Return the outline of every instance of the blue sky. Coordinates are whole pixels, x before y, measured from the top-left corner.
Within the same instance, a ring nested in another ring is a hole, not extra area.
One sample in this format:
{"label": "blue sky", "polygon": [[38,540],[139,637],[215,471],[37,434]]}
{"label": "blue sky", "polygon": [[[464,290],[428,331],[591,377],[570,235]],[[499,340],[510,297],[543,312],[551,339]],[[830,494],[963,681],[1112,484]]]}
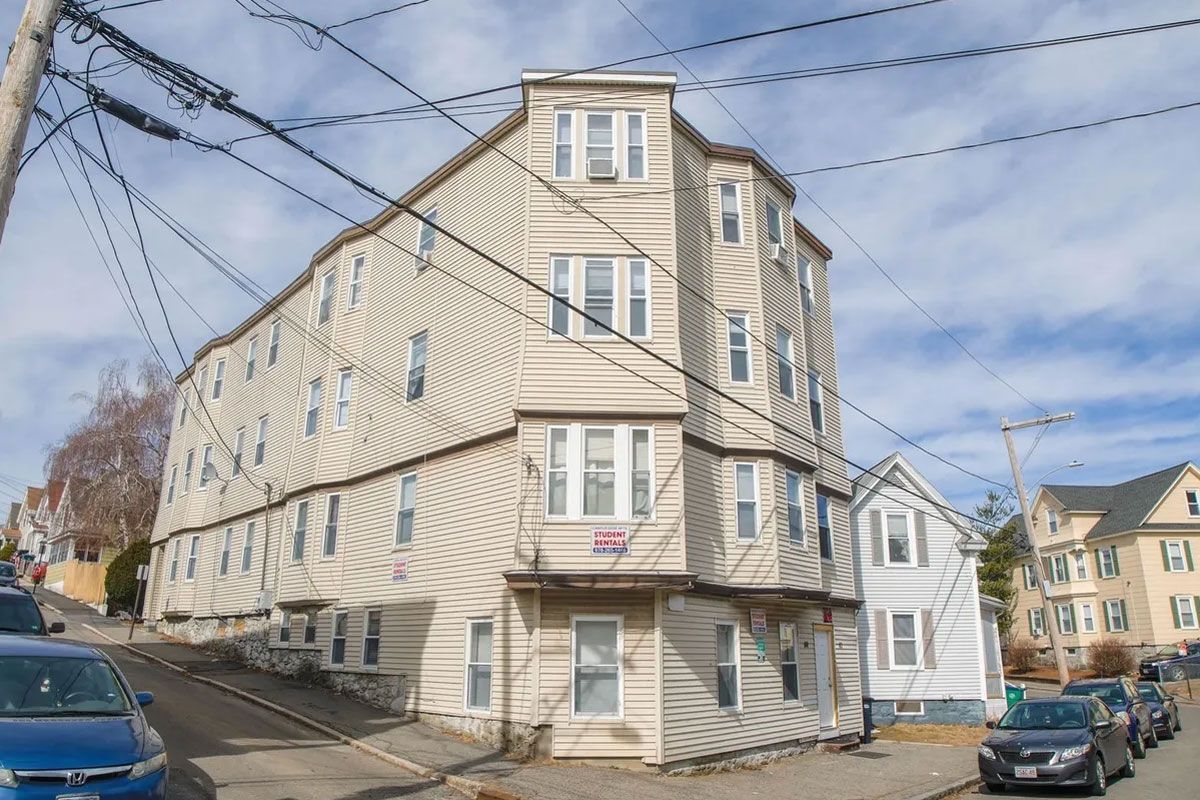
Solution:
{"label": "blue sky", "polygon": [[[1200,226],[1199,109],[1026,143],[810,177],[802,184],[903,286],[989,365],[1044,407],[1080,416],[1048,432],[1028,464],[1027,480],[1075,458],[1088,464],[1054,479],[1103,484],[1193,458],[1200,452]],[[794,170],[951,145],[1196,101],[1200,27],[1027,53],[725,90],[720,97],[785,168]],[[98,368],[113,357],[138,358],[144,350],[45,151],[22,174],[0,257],[0,355],[8,382],[0,398],[0,474],[39,480],[45,448],[86,408],[76,394],[93,389]],[[835,250],[831,276],[843,395],[933,451],[1004,483],[1009,475],[997,418],[1037,413],[971,362],[895,291],[829,220],[802,198],[794,213]],[[430,97],[440,97],[517,80],[521,67],[584,67],[660,49],[615,0],[579,2],[433,0],[393,15],[342,29],[346,39]],[[953,0],[935,6],[688,54],[684,60],[703,78],[817,66],[1091,32],[1194,17],[1200,4],[1175,0]],[[330,46],[310,52],[286,29],[248,16],[231,0],[165,0],[108,15],[136,38],[236,90],[245,105],[271,118],[360,110],[407,104],[412,98]],[[115,154],[131,180],[272,292],[289,282],[342,223],[221,156],[155,140],[113,123]],[[314,130],[303,139],[397,196],[468,141],[444,119]],[[667,3],[625,0],[672,47],[884,5],[886,0]],[[216,329],[228,330],[253,309],[252,303],[158,225],[146,225],[150,253]],[[850,458],[869,465],[898,447],[964,510],[981,497],[984,485],[916,452],[847,408],[846,442]],[[376,207],[273,141],[240,144],[238,152],[362,219]],[[208,109],[193,123],[165,107],[163,92],[132,71],[102,83],[112,91],[214,141],[250,132],[230,118]],[[734,122],[703,92],[679,95],[677,107],[712,139],[750,144]],[[154,333],[173,369],[178,368],[135,251],[114,231]],[[290,0],[285,5],[324,24],[385,7],[387,0],[338,3]],[[211,332],[173,297],[166,300],[186,355]],[[81,67],[87,50],[59,37],[57,58]],[[15,30],[19,3],[0,8],[0,30]],[[637,64],[638,68],[677,70],[669,58]],[[80,103],[78,92],[62,88],[69,109]],[[466,118],[480,132],[496,118]],[[101,185],[110,206],[124,201]]]}

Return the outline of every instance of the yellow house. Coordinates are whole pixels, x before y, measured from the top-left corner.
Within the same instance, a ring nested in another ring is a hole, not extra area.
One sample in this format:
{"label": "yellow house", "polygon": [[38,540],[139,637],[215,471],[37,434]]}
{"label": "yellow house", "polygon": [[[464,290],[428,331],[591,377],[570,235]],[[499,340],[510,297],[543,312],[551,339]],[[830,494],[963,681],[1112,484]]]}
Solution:
{"label": "yellow house", "polygon": [[1018,589],[1014,633],[1047,647],[1046,625],[1055,624],[1069,656],[1084,658],[1087,648],[1098,639],[1112,636],[1134,647],[1157,647],[1200,636],[1200,578],[1196,571],[1196,559],[1200,557],[1200,471],[1194,463],[1188,462],[1111,486],[1043,485],[1033,499],[1034,539],[1040,547],[1052,601],[1053,619],[1045,620],[1031,556],[1027,555],[1015,566],[1014,581]]}

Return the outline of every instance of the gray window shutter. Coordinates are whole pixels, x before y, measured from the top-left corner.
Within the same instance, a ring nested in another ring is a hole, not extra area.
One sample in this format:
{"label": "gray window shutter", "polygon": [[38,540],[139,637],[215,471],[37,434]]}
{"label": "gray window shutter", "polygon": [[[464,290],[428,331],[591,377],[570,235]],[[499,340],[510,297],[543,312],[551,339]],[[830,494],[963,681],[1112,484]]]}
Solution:
{"label": "gray window shutter", "polygon": [[935,669],[937,665],[934,641],[934,634],[933,617],[931,609],[925,608],[921,610],[923,644],[924,648],[924,669]]}
{"label": "gray window shutter", "polygon": [[876,651],[878,669],[885,670],[890,670],[890,635],[888,614],[885,609],[875,609]]}
{"label": "gray window shutter", "polygon": [[914,515],[915,519],[915,535],[917,552],[918,566],[929,566],[928,546],[926,524],[926,514],[922,511],[916,511]]}
{"label": "gray window shutter", "polygon": [[884,560],[882,522],[882,515],[880,510],[876,509],[872,509],[869,513],[869,521],[870,529],[872,562],[874,566],[884,566]]}

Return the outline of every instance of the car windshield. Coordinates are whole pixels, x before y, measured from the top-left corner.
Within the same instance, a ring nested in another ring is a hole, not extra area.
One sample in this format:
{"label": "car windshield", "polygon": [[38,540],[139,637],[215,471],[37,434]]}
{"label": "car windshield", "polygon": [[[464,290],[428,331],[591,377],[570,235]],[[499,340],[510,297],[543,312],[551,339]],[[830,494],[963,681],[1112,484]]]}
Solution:
{"label": "car windshield", "polygon": [[0,562],[0,577],[14,577],[16,574],[16,568],[12,563],[6,562]]}
{"label": "car windshield", "polygon": [[1042,730],[1077,729],[1086,727],[1086,708],[1078,702],[1038,702],[1036,703],[1019,703],[1008,711],[997,726],[1001,729],[1024,730]]}
{"label": "car windshield", "polygon": [[9,596],[0,596],[0,632],[7,633],[15,633],[40,634],[43,629],[42,618],[35,601],[30,597],[15,593]]}
{"label": "car windshield", "polygon": [[1101,699],[1109,706],[1119,706],[1124,705],[1126,701],[1120,685],[1110,685],[1100,684],[1098,685],[1078,685],[1068,686],[1062,694],[1066,695],[1087,696],[1094,696]]}
{"label": "car windshield", "polygon": [[130,714],[133,707],[127,694],[108,663],[98,658],[71,658],[47,656],[0,656],[0,717],[102,716]]}
{"label": "car windshield", "polygon": [[1157,689],[1153,684],[1143,683],[1139,683],[1137,688],[1140,696],[1145,700],[1150,701],[1159,701],[1159,697]]}
{"label": "car windshield", "polygon": [[1179,656],[1179,649],[1177,645],[1173,645],[1171,646],[1165,646],[1155,653],[1155,657],[1160,657],[1171,658]]}

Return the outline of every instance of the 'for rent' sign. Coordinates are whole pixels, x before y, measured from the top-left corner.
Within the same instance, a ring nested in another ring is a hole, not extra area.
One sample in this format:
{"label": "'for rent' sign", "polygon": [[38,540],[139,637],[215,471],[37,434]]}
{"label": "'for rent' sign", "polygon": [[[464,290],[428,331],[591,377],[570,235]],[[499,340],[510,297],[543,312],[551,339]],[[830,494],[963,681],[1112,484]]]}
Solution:
{"label": "'for rent' sign", "polygon": [[592,555],[629,555],[629,531],[627,527],[593,527],[592,532]]}

